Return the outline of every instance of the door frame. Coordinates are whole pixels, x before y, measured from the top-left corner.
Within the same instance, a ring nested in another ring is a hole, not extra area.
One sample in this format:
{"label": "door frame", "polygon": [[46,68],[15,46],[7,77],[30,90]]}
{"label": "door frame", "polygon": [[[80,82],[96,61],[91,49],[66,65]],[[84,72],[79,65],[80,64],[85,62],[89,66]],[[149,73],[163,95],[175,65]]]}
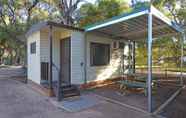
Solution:
{"label": "door frame", "polygon": [[62,70],[62,65],[63,67],[62,61],[63,57],[62,56],[62,48],[63,50],[62,45],[62,41],[65,40],[69,40],[69,70],[68,68],[69,76],[69,83],[71,86],[71,37],[69,37],[71,36],[60,39],[60,69],[61,79],[61,83],[63,83]]}

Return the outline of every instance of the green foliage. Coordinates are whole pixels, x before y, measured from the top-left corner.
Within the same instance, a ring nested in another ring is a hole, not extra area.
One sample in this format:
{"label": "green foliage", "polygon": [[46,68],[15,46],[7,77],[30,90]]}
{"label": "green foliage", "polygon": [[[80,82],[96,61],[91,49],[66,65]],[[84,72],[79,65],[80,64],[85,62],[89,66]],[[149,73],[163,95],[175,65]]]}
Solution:
{"label": "green foliage", "polygon": [[133,7],[134,10],[137,10],[142,8],[146,8],[150,6],[150,3],[148,2],[137,2]]}
{"label": "green foliage", "polygon": [[25,36],[24,36],[26,32],[32,24],[33,22],[37,22],[41,19],[42,19],[44,15],[41,11],[39,7],[36,7],[36,5],[40,2],[37,0],[33,0],[31,1],[27,0],[21,1],[23,0],[1,0],[0,3],[0,65],[2,62],[3,58],[5,58],[9,60],[10,64],[14,63],[13,60],[16,61],[17,59],[15,58],[20,58],[24,59],[26,55],[26,40]]}
{"label": "green foliage", "polygon": [[114,16],[116,16],[128,11],[129,9],[129,7],[127,3],[123,2],[122,2],[119,0],[101,0],[96,3],[97,4],[92,4],[90,3],[82,5],[82,7],[80,9],[81,19],[79,23],[80,26],[83,27],[87,25],[92,24],[96,22],[102,21],[106,19],[110,18]]}
{"label": "green foliage", "polygon": [[[181,48],[181,43],[178,37],[176,38],[172,38],[166,37],[168,38],[163,38],[155,40],[153,43],[152,54],[153,54],[152,57],[153,66],[168,67],[180,67]],[[143,66],[147,65],[147,47],[146,43],[142,42],[141,42],[136,46],[138,47],[136,51],[136,64],[139,66]],[[186,54],[185,51],[184,54]]]}
{"label": "green foliage", "polygon": [[186,16],[186,1],[184,0],[155,0],[153,4],[159,9],[164,12],[168,14],[167,15],[179,25],[182,26],[186,24],[186,20],[185,22]]}
{"label": "green foliage", "polygon": [[123,10],[122,6],[121,6],[119,1],[117,0],[111,0],[113,1],[109,0],[111,1],[107,0],[104,0],[100,1],[97,8],[99,9],[97,10],[101,12],[101,16],[102,15],[106,18],[110,18],[114,16],[118,16],[117,15],[122,13],[123,11]]}
{"label": "green foliage", "polygon": [[[180,59],[181,53],[180,37],[173,38],[169,37],[158,39],[153,42],[153,46],[154,45],[152,50],[153,52],[153,57],[152,55],[153,60],[153,64],[154,66],[169,67],[180,67]],[[186,16],[186,1],[184,0],[154,0],[153,5],[160,10],[170,18],[176,23],[181,26],[186,25],[186,20],[185,22]],[[142,66],[146,65],[147,63],[147,50],[146,45],[147,44],[143,43],[138,44],[138,45],[136,57],[137,65]],[[140,2],[139,2],[133,7],[135,8],[144,4]],[[184,51],[184,55],[186,55],[185,53]],[[148,4],[147,2],[146,4]]]}

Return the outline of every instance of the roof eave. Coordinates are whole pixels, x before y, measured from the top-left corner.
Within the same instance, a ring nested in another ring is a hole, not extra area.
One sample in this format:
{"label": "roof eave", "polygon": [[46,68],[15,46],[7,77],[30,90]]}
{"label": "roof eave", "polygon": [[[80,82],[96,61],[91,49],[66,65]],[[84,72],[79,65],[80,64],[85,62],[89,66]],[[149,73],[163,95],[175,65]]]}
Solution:
{"label": "roof eave", "polygon": [[33,33],[38,31],[42,28],[46,26],[47,26],[47,22],[45,21],[46,22],[42,22],[32,25],[31,27],[27,32],[25,35],[27,37]]}
{"label": "roof eave", "polygon": [[34,25],[29,29],[25,36],[27,37],[32,34],[32,33],[40,30],[44,27],[48,26],[52,25],[50,26],[65,28],[71,30],[81,31],[84,32],[84,29],[74,27],[66,25],[60,23],[56,23],[51,21],[44,21],[46,22],[41,22]]}
{"label": "roof eave", "polygon": [[154,16],[161,20],[168,25],[173,28],[176,32],[183,33],[183,29],[181,28],[177,25],[175,25],[177,24],[173,22],[167,17],[157,9],[153,6],[151,6],[151,12],[153,15]]}
{"label": "roof eave", "polygon": [[67,25],[65,25],[63,24],[50,21],[48,21],[47,24],[52,26],[64,28],[71,30],[84,31],[86,30],[79,28]]}

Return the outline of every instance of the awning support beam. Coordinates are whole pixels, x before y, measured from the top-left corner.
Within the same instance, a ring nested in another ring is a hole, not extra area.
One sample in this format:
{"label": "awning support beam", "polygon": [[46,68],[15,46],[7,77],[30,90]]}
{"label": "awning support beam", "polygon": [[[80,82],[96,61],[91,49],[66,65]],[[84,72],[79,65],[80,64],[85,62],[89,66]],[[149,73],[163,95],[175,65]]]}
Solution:
{"label": "awning support beam", "polygon": [[48,33],[49,37],[49,49],[50,47],[49,53],[50,57],[49,55],[49,95],[52,96],[53,94],[53,89],[52,84],[53,80],[52,75],[53,77],[52,72],[52,67],[53,63],[52,65],[53,61],[52,54],[53,56],[52,51],[53,46],[51,45],[53,45],[52,42],[53,38],[52,33],[52,27],[53,26],[49,25],[49,35]]}
{"label": "awning support beam", "polygon": [[148,112],[150,112],[151,114],[152,110],[152,85],[151,87],[152,79],[152,16],[151,9],[148,15],[148,42],[147,40],[148,44],[147,42],[148,48],[147,54],[148,56]]}
{"label": "awning support beam", "polygon": [[135,48],[135,41],[133,41],[133,44],[132,49],[133,47],[132,52],[132,57],[133,61],[132,59],[133,65],[132,63],[133,69],[133,73],[135,73],[136,68],[135,67],[136,61],[135,57],[136,53]]}
{"label": "awning support beam", "polygon": [[183,85],[183,54],[184,56],[183,51],[184,47],[184,43],[186,36],[185,38],[185,33],[182,33],[181,42],[180,40],[181,44],[181,61],[180,59],[181,63],[180,67],[181,71],[180,80],[180,84]]}

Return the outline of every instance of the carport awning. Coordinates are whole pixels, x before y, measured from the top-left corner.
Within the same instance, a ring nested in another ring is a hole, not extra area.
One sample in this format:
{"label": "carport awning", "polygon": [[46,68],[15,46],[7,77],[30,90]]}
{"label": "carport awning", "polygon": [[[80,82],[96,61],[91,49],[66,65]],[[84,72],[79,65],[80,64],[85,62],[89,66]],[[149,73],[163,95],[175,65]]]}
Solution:
{"label": "carport awning", "polygon": [[[132,40],[136,40],[145,39],[147,38],[148,30],[148,21],[149,7],[145,7],[145,8],[140,9],[131,13],[125,14],[118,16],[114,17],[103,22],[98,23],[85,27],[85,31],[88,32],[96,32],[108,35],[113,37],[114,38]],[[182,30],[174,23],[168,18],[162,14],[162,13],[152,6],[151,7],[152,19],[153,25],[152,23],[153,28],[152,30],[153,38],[163,37],[164,36],[175,35],[178,33],[182,32]]]}

